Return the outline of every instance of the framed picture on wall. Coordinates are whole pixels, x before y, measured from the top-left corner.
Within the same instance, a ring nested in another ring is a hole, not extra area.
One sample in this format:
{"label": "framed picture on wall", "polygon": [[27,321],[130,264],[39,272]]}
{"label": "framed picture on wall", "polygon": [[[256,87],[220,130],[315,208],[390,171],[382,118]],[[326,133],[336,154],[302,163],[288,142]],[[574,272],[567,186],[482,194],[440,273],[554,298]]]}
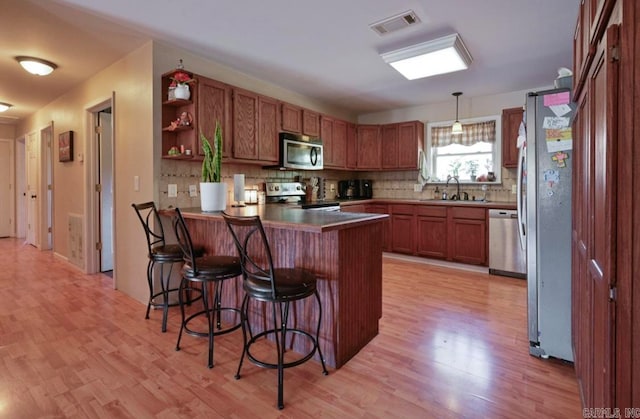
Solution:
{"label": "framed picture on wall", "polygon": [[59,134],[59,162],[68,162],[73,160],[73,131],[68,131],[63,133]]}

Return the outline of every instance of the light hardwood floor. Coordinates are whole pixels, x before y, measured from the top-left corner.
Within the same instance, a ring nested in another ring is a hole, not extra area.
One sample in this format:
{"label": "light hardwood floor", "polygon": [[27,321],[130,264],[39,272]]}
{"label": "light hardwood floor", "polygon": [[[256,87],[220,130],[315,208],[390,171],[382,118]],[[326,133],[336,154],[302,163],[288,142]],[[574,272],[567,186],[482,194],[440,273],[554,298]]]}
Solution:
{"label": "light hardwood floor", "polygon": [[386,258],[384,262],[383,315],[378,336],[342,368],[323,377],[319,363],[313,361],[285,371],[285,409],[276,409],[276,372],[245,363],[241,380],[233,379],[240,352],[241,336],[238,332],[215,338],[215,368],[206,368],[206,340],[183,336],[181,352],[174,351],[179,322],[179,310],[171,308],[167,334],[160,331],[161,311],[152,311],[150,320],[144,320],[145,305],[112,289],[112,279],[104,275],[85,275],[48,252],[41,252],[14,239],[0,239],[0,418],[215,418],[275,417],[316,418],[582,418],[576,378],[572,366],[555,360],[541,360],[528,355],[525,281]]}

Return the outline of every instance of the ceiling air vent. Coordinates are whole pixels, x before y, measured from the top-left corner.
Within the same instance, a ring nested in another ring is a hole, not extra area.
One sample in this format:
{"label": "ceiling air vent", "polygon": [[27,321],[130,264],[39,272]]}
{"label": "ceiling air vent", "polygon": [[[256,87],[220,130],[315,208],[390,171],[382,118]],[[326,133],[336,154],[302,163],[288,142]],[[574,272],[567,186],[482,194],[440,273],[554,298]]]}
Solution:
{"label": "ceiling air vent", "polygon": [[388,18],[387,18],[369,25],[371,29],[379,35],[385,35],[392,32],[399,30],[406,27],[420,22],[420,20],[415,13],[411,10],[399,14]]}

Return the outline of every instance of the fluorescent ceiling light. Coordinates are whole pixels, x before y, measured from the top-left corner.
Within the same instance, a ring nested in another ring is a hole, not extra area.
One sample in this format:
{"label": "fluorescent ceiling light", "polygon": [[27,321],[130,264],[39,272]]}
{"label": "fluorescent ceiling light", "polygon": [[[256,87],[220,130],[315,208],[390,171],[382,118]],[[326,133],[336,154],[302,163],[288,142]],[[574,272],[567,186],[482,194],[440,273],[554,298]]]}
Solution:
{"label": "fluorescent ceiling light", "polygon": [[21,65],[25,70],[32,74],[40,76],[45,76],[54,71],[57,67],[57,65],[51,62],[33,57],[21,56],[16,57],[16,59]]}
{"label": "fluorescent ceiling light", "polygon": [[0,102],[0,112],[4,112],[8,110],[12,105],[8,103]]}
{"label": "fluorescent ceiling light", "polygon": [[382,59],[392,66],[406,78],[411,80],[467,69],[473,59],[458,34],[453,34],[441,38],[407,47],[397,50],[381,54]]}

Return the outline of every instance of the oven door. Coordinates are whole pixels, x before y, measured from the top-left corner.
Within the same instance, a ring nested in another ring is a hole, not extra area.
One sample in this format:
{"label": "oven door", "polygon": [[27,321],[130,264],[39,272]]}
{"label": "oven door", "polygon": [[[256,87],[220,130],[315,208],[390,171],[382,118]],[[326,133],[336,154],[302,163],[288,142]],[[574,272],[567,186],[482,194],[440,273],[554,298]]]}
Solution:
{"label": "oven door", "polygon": [[323,149],[322,145],[283,139],[281,146],[282,160],[281,164],[285,167],[288,168],[304,170],[323,170]]}

